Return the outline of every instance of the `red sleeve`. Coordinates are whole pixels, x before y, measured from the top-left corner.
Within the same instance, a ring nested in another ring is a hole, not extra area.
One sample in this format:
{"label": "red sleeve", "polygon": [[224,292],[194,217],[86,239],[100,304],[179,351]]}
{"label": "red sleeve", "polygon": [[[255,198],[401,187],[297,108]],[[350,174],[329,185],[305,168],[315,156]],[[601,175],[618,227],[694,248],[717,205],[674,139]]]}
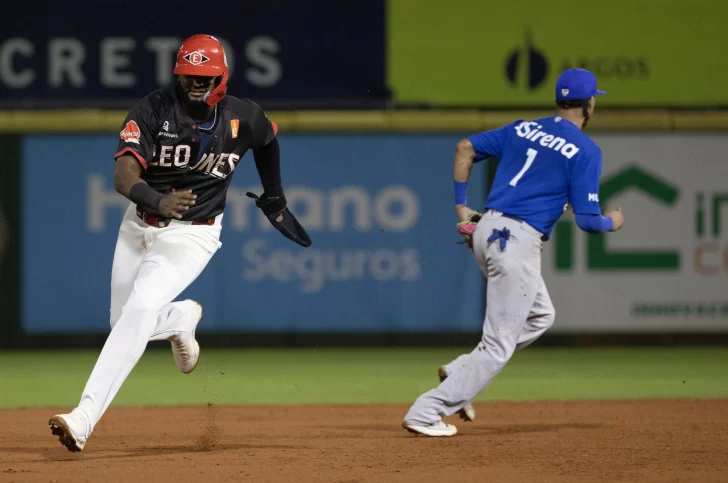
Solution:
{"label": "red sleeve", "polygon": [[115,154],[114,158],[115,160],[121,156],[127,154],[133,155],[145,171],[148,167],[148,162],[136,151],[132,147],[127,146],[120,151]]}

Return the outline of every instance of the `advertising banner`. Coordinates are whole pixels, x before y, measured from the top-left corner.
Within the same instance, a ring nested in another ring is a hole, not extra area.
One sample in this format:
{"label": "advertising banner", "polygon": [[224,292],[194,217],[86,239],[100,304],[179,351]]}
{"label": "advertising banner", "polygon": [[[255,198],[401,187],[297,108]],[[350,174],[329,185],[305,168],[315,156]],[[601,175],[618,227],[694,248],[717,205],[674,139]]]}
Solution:
{"label": "advertising banner", "polygon": [[720,81],[728,74],[723,52],[728,36],[725,21],[728,16],[728,3],[723,0],[698,0],[687,2],[657,2],[650,0],[613,0],[602,2],[562,1],[557,4],[533,0],[513,2],[485,2],[478,0],[457,0],[444,5],[440,0],[391,0],[388,5],[388,82],[397,101],[440,105],[517,106],[553,106],[555,80],[565,68],[585,67],[597,75],[599,86],[609,94],[599,98],[599,105],[638,106],[699,106],[728,105],[728,92]]}
{"label": "advertising banner", "polygon": [[728,331],[728,168],[725,154],[728,150],[728,136],[691,134],[635,134],[631,135],[595,135],[594,139],[601,146],[604,157],[600,202],[604,210],[622,206],[626,223],[621,231],[604,235],[588,235],[578,230],[571,216],[565,216],[557,224],[553,239],[544,250],[543,273],[556,308],[557,318],[553,332],[645,332],[658,331],[679,332]]}
{"label": "advertising banner", "polygon": [[[305,250],[279,235],[259,213],[245,191],[261,192],[250,153],[237,167],[229,194],[220,249],[204,272],[182,295],[204,303],[206,318],[201,331],[238,332],[480,332],[482,321],[484,281],[468,249],[457,243],[452,205],[451,158],[458,135],[282,135],[284,185],[292,208],[313,238],[313,246]],[[728,151],[728,136],[715,134],[594,134],[604,156],[600,201],[604,210],[622,206],[626,221],[623,230],[602,236],[581,233],[567,211],[543,251],[543,273],[558,316],[552,332],[691,332],[728,330],[728,168],[723,159]],[[34,136],[25,138],[23,149],[23,206],[22,310],[24,331],[31,333],[103,331],[108,327],[110,269],[119,222],[128,202],[114,191],[112,181],[115,136]],[[476,209],[483,198],[485,165],[474,166],[469,203]]]}
{"label": "advertising banner", "polygon": [[[170,3],[146,2],[141,9],[116,0],[88,1],[73,2],[73,8],[62,2],[44,2],[35,8],[16,2],[5,4],[3,13],[6,20],[0,33],[0,101],[58,100],[96,108],[94,101],[137,99],[160,87],[174,83],[174,59],[184,37],[200,33],[215,35],[223,43],[230,70],[229,94],[258,100],[375,99],[384,96],[385,39],[384,0],[376,0],[359,3],[326,1],[299,3],[276,0],[254,4],[235,4],[236,10],[228,10],[224,4],[209,6],[187,1]],[[92,11],[96,20],[89,22],[81,11]]]}
{"label": "advertising banner", "polygon": [[[196,299],[203,304],[205,317],[199,331],[234,332],[479,332],[481,327],[484,281],[467,248],[459,244],[452,194],[452,159],[458,135],[280,135],[283,179],[289,206],[312,237],[313,245],[304,249],[285,238],[272,227],[245,192],[262,192],[251,152],[240,161],[234,173],[223,220],[222,245],[200,277],[179,297]],[[119,224],[129,202],[114,190],[112,182],[117,135],[93,136],[28,136],[23,145],[23,327],[27,333],[104,332],[108,330],[111,267]],[[483,165],[475,168],[468,194],[474,205],[482,204],[486,174]]]}

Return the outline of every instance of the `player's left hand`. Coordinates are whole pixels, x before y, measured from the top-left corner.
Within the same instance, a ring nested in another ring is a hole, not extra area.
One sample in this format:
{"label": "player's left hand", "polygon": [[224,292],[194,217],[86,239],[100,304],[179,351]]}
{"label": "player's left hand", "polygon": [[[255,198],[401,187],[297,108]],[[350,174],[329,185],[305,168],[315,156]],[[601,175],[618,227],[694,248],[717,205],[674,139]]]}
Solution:
{"label": "player's left hand", "polygon": [[287,202],[285,196],[268,197],[265,193],[260,197],[248,191],[246,195],[255,200],[256,206],[262,210],[273,226],[287,238],[302,246],[307,247],[311,246],[311,240],[306,231],[287,207]]}

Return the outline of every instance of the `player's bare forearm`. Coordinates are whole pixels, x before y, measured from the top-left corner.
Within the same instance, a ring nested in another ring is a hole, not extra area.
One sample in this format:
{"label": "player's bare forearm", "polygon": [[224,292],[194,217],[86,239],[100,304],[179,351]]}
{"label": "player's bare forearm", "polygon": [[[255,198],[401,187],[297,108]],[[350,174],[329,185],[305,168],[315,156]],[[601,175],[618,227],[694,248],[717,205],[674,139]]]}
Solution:
{"label": "player's bare forearm", "polygon": [[473,165],[476,154],[471,142],[467,139],[462,139],[456,146],[453,167],[453,176],[456,187],[456,202],[455,207],[457,216],[460,222],[468,219],[472,211],[466,204],[466,187]]}
{"label": "player's bare forearm", "polygon": [[467,139],[462,139],[456,146],[456,150],[454,160],[453,174],[454,180],[462,182],[468,182],[476,154],[471,142]]}
{"label": "player's bare forearm", "polygon": [[122,156],[117,159],[114,177],[115,190],[134,203],[145,212],[157,214],[167,218],[181,219],[183,212],[188,210],[190,206],[194,205],[197,197],[191,190],[179,191],[173,190],[164,196],[153,189],[141,178],[142,168],[133,156]]}
{"label": "player's bare forearm", "polygon": [[143,181],[141,178],[142,168],[133,156],[129,155],[121,156],[117,159],[113,178],[114,186],[117,192],[128,198],[132,187],[136,184]]}

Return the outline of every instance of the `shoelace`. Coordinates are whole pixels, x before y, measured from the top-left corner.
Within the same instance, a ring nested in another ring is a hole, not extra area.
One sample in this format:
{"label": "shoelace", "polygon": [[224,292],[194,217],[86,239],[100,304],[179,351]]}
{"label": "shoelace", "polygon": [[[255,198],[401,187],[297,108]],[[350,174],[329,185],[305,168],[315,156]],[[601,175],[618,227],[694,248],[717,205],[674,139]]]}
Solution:
{"label": "shoelace", "polygon": [[189,358],[189,356],[186,350],[185,345],[175,338],[174,340],[174,344],[178,354],[180,355],[183,360],[183,362],[187,362]]}

